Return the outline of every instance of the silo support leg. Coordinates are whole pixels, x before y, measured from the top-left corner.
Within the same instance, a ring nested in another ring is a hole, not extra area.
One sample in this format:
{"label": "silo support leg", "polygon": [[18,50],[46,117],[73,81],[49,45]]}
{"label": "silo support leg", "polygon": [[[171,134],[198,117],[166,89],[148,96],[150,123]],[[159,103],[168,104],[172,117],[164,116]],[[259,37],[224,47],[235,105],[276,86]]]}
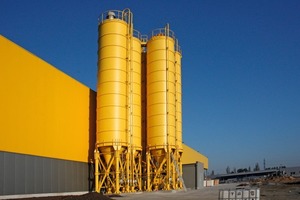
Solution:
{"label": "silo support leg", "polygon": [[[107,169],[104,164],[101,160],[100,158],[99,161],[101,162],[99,162],[102,167],[104,172],[106,173],[103,174],[102,172],[103,176],[101,179],[101,181],[99,185],[98,184],[99,190],[100,192],[100,189],[103,185],[105,181],[106,180],[112,184],[112,185],[114,184],[109,177],[109,172],[110,174],[111,167],[114,162],[115,158],[114,160],[114,157],[111,157],[111,161],[110,159]],[[111,191],[111,188],[107,188],[108,190],[108,193],[110,193],[109,191]],[[99,174],[100,176],[100,173]]]}
{"label": "silo support leg", "polygon": [[[179,167],[180,173],[179,171],[179,176],[182,177],[182,173],[183,175],[182,170],[182,165],[181,156],[180,154],[179,161]],[[180,189],[184,188],[183,187],[183,183],[184,182],[180,181]]]}
{"label": "silo support leg", "polygon": [[100,188],[98,182],[99,184],[99,161],[100,155],[98,149],[95,149],[94,153],[95,167],[95,191],[99,193],[100,192]]}
{"label": "silo support leg", "polygon": [[139,155],[138,160],[138,175],[137,180],[138,178],[138,187],[139,191],[142,190],[142,170],[141,161],[142,163],[141,159],[141,155]]}
{"label": "silo support leg", "polygon": [[120,170],[119,166],[120,162],[120,153],[119,155],[120,150],[116,150],[115,153],[115,168],[116,172],[115,187],[115,193],[118,194],[120,193]]}
{"label": "silo support leg", "polygon": [[[172,187],[173,189],[177,189],[177,185],[176,170],[176,166],[174,166],[178,163],[175,162],[171,162],[172,166]],[[174,158],[177,159],[177,156]]]}
{"label": "silo support leg", "polygon": [[151,191],[150,180],[151,182],[150,177],[151,179],[150,174],[150,155],[148,152],[146,155],[147,169],[147,191]]}
{"label": "silo support leg", "polygon": [[170,150],[166,155],[167,155],[167,179],[166,190],[170,190],[170,184],[171,172],[172,174],[171,169],[171,163],[170,152],[169,154]]}
{"label": "silo support leg", "polygon": [[129,152],[127,152],[126,155],[126,180],[125,178],[126,184],[125,182],[126,187],[125,191],[128,192],[129,192],[129,169],[130,171],[129,163],[130,165],[129,160],[129,155],[130,157]]}

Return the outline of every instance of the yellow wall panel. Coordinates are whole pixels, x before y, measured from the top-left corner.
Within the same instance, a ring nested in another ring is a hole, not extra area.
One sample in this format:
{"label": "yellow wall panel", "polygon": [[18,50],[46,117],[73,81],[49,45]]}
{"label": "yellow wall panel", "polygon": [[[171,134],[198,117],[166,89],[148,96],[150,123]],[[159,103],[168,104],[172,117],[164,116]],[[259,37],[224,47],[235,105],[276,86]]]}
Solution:
{"label": "yellow wall panel", "polygon": [[0,151],[4,151],[48,157],[55,158],[87,162],[94,148],[95,136],[96,93],[90,89],[34,55],[0,35],[0,99]]}
{"label": "yellow wall panel", "polygon": [[208,169],[208,158],[195,150],[188,146],[184,144],[183,145],[183,150],[182,163],[185,164],[189,164],[199,162],[203,163],[205,169]]}

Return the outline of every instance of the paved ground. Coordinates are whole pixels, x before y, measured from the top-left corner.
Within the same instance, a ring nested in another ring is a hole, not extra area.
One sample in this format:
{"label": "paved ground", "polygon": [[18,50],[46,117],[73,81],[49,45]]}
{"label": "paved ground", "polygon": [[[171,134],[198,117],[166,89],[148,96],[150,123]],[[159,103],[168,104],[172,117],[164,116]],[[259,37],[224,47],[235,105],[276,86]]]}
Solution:
{"label": "paved ground", "polygon": [[130,193],[126,194],[122,194],[121,197],[112,197],[113,199],[118,200],[136,200],[138,199],[143,200],[162,199],[183,200],[195,199],[200,200],[218,200],[219,194],[219,189],[235,189],[235,188],[237,184],[224,184],[216,186],[212,187],[209,187],[197,190],[188,190],[187,192],[181,191],[166,191],[150,192]]}
{"label": "paved ground", "polygon": [[[179,191],[167,191],[149,192],[145,192],[125,194],[121,194],[120,197],[112,197],[112,199],[119,200],[144,200],[161,199],[184,200],[191,200],[195,199],[200,200],[218,200],[219,196],[219,189],[236,189],[237,184],[222,184],[217,186],[204,188],[199,190],[188,190],[187,192]],[[260,200],[300,200],[300,184],[268,184],[264,185],[259,185],[260,191]]]}
{"label": "paved ground", "polygon": [[[24,198],[27,200],[105,200],[109,199],[120,200],[152,200],[161,199],[184,200],[191,200],[195,199],[200,200],[219,200],[219,189],[230,189],[234,190],[239,184],[222,184],[217,186],[209,187],[197,190],[188,190],[187,192],[181,191],[168,191],[146,192],[130,193],[110,196],[110,198],[97,193],[88,193],[83,195],[73,196],[62,196],[46,197],[42,197]],[[291,184],[275,183],[259,184],[260,192],[260,200],[300,200],[300,182]]]}

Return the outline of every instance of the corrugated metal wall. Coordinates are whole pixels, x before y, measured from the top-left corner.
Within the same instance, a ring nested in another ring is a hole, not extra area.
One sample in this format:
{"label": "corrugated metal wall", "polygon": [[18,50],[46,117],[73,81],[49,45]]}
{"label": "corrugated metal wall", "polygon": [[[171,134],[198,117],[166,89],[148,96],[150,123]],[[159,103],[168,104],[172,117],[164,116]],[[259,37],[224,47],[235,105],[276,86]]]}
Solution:
{"label": "corrugated metal wall", "polygon": [[12,153],[4,152],[0,152],[0,195],[30,194],[37,193],[48,193],[65,192],[88,191],[90,186],[89,177],[89,167],[88,163],[79,162],[56,159]]}
{"label": "corrugated metal wall", "polygon": [[196,189],[200,189],[204,187],[204,167],[203,163],[199,162],[197,162],[193,164],[184,164],[183,167],[183,177],[185,184],[187,188]]}

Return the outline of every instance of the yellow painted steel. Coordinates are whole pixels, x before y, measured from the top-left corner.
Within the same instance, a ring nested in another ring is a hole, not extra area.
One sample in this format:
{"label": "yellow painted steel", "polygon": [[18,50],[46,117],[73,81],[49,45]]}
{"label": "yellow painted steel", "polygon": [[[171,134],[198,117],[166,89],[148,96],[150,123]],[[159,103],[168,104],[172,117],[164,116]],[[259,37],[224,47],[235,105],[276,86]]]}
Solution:
{"label": "yellow painted steel", "polygon": [[[106,19],[99,27],[99,60],[97,96],[97,136],[96,134],[97,145],[103,147],[99,151],[106,151],[107,149],[112,147],[116,149],[122,146],[127,146],[127,138],[126,134],[127,122],[127,70],[126,72],[127,41],[126,37],[127,31],[127,23],[124,21],[116,19]],[[107,156],[107,163],[109,159]],[[111,152],[111,149],[107,150]]]}
{"label": "yellow painted steel", "polygon": [[[127,76],[128,72],[127,65],[127,58],[128,54],[127,49],[127,45],[128,24],[122,19],[115,18],[115,12],[107,13],[107,19],[103,20],[99,25],[98,66],[97,108],[97,122],[96,145],[96,152],[99,149],[101,157],[105,160],[99,160],[102,158],[94,158],[101,163],[100,168],[103,168],[104,172],[113,173],[114,179],[108,174],[103,175],[99,174],[102,178],[99,186],[96,178],[96,191],[100,191],[104,186],[108,193],[112,192],[116,193],[120,193],[120,166],[120,153],[122,154],[128,145],[128,137],[127,133],[128,127],[128,116],[127,81]],[[110,180],[111,180],[108,185],[103,185]]]}
{"label": "yellow painted steel", "polygon": [[204,163],[203,164],[205,169],[208,169],[209,165],[208,160],[208,158],[187,145],[183,144],[183,150],[184,152],[182,158],[182,163],[185,164],[192,164],[198,162]]}
{"label": "yellow painted steel", "polygon": [[175,64],[176,76],[175,80],[176,84],[176,145],[178,149],[179,153],[183,151],[182,142],[182,93],[181,74],[181,60],[182,54],[177,44],[177,48],[175,52]]}
{"label": "yellow painted steel", "polygon": [[147,42],[147,146],[151,149],[164,149],[168,145],[175,149],[175,80],[174,39],[170,37],[162,35],[155,35]]}
{"label": "yellow painted steel", "polygon": [[[129,49],[131,62],[130,60],[128,68],[129,80],[129,87],[128,91],[129,107],[128,115],[129,129],[128,138],[129,146],[128,151],[131,155],[128,155],[130,162],[128,165],[128,175],[129,183],[126,191],[134,192],[135,189],[142,190],[142,180],[141,182],[142,174],[141,164],[142,154],[141,121],[141,58],[142,49],[141,45],[141,41],[138,37],[133,37],[129,39],[131,48]],[[137,36],[141,35],[136,30]]]}
{"label": "yellow painted steel", "polygon": [[182,173],[183,175],[182,168],[182,157],[183,153],[182,134],[182,94],[181,73],[181,61],[182,55],[180,47],[178,44],[178,40],[176,40],[175,49],[175,78],[176,102],[176,153],[176,160],[178,163],[178,168],[177,168],[179,171],[177,175],[178,175],[180,180],[181,180],[178,184],[179,188],[183,188],[186,189],[184,184],[182,180]]}
{"label": "yellow painted steel", "polygon": [[129,82],[131,91],[130,100],[132,108],[132,112],[130,117],[132,117],[131,122],[132,120],[132,127],[130,128],[132,131],[132,141],[130,141],[131,145],[137,150],[141,150],[142,146],[141,141],[142,143],[141,134],[141,117],[142,119],[141,112],[142,108],[141,107],[141,56],[142,50],[141,41],[138,37],[133,37],[132,40],[132,63],[130,67],[131,77]]}
{"label": "yellow painted steel", "polygon": [[0,53],[1,57],[0,62],[0,119],[1,123],[0,130],[0,151],[4,151],[32,155],[54,158],[84,162],[88,162],[92,155],[93,148],[95,141],[95,116],[96,96],[95,92],[57,69],[48,63],[2,36],[0,34]]}
{"label": "yellow painted steel", "polygon": [[128,8],[122,11],[108,11],[102,15],[102,20],[99,25],[98,77],[97,100],[97,131],[95,155],[95,160],[97,170],[96,187],[96,192],[104,189],[109,193],[131,192],[137,190],[141,190],[142,185],[141,180],[142,175],[141,162],[142,155],[141,132],[141,55],[142,49],[141,44],[140,35],[137,31],[137,38],[133,34],[132,14]]}
{"label": "yellow painted steel", "polygon": [[148,153],[147,160],[147,180],[147,190],[154,190],[163,189],[167,190],[172,189],[177,189],[179,185],[177,180],[181,173],[180,173],[178,164],[180,164],[178,151],[176,147],[177,143],[176,138],[176,77],[175,54],[175,40],[174,35],[167,25],[164,29],[159,29],[155,30],[147,44],[147,155]]}

